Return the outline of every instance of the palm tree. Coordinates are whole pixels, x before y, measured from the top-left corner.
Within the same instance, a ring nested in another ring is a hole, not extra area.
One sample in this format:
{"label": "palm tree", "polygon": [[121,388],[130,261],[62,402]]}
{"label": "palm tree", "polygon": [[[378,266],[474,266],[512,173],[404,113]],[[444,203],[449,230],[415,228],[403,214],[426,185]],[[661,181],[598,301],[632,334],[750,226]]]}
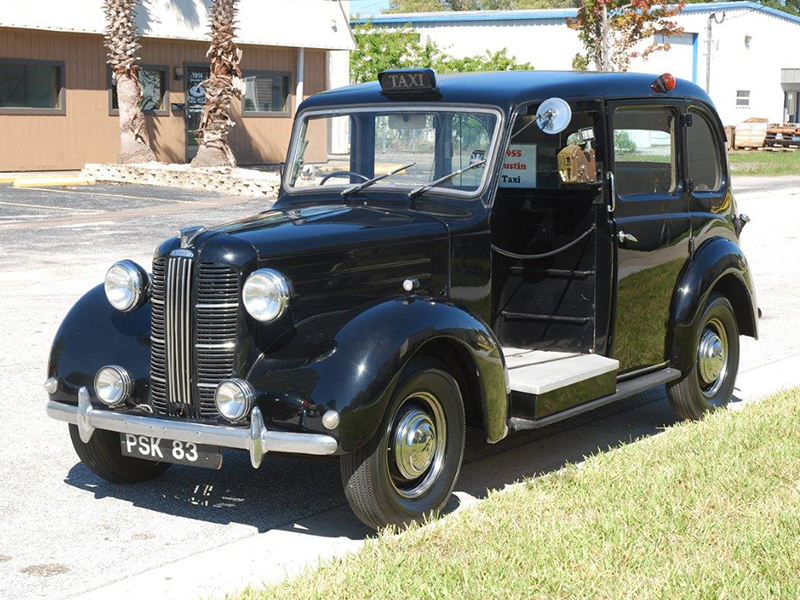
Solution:
{"label": "palm tree", "polygon": [[150,147],[144,116],[140,106],[142,91],[138,76],[137,53],[140,47],[135,24],[137,0],[104,0],[104,8],[106,23],[104,39],[108,52],[107,56],[116,85],[119,109],[120,143],[119,163],[137,163],[155,161],[155,156]]}
{"label": "palm tree", "polygon": [[242,54],[233,40],[236,30],[237,0],[214,0],[210,15],[211,43],[207,55],[210,59],[210,77],[203,84],[205,89],[206,101],[197,131],[200,144],[197,155],[192,162],[192,166],[236,166],[236,161],[227,141],[229,133],[235,124],[229,115],[232,97],[241,98],[245,86],[239,66]]}

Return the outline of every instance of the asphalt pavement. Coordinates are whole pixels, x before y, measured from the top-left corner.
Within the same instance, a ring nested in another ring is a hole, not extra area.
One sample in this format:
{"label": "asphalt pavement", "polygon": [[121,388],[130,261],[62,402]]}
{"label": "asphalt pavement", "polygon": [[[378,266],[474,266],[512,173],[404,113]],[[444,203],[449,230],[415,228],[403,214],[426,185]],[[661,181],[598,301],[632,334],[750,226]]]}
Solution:
{"label": "asphalt pavement", "polygon": [[[196,598],[262,580],[276,580],[315,560],[357,548],[369,533],[346,508],[337,462],[270,455],[256,472],[245,454],[227,451],[221,472],[174,465],[161,479],[139,486],[112,485],[94,476],[77,461],[64,424],[48,420],[43,411],[46,395],[42,389],[50,343],[68,308],[88,289],[101,281],[110,263],[126,257],[148,266],[155,246],[184,226],[217,224],[269,208],[269,201],[144,186],[97,185],[89,188],[19,189],[0,185],[0,306],[3,328],[0,349],[0,386],[4,418],[0,422],[0,599],[88,597],[103,598]],[[740,210],[753,218],[743,233],[743,244],[755,276],[764,315],[759,343],[743,337],[741,373],[749,389],[772,389],[778,382],[800,384],[800,370],[789,367],[800,353],[800,245],[796,228],[800,220],[800,178],[738,178],[735,183]],[[592,453],[659,432],[675,422],[661,388],[597,412],[530,433],[518,434],[489,447],[475,431],[468,436],[467,462],[449,510],[470,503],[525,476],[549,472]]]}

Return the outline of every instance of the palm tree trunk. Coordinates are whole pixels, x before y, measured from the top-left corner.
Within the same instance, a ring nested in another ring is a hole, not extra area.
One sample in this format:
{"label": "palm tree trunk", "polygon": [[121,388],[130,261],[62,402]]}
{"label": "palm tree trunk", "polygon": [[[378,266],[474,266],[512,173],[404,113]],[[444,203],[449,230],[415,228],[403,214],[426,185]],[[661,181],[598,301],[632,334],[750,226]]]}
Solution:
{"label": "palm tree trunk", "polygon": [[116,85],[119,109],[120,143],[119,163],[125,164],[155,161],[155,156],[150,146],[145,120],[140,106],[142,91],[138,76],[137,53],[140,47],[137,34],[135,21],[137,0],[104,0],[104,10],[106,18],[105,43],[108,50],[108,59]]}
{"label": "palm tree trunk", "polygon": [[192,162],[192,166],[206,167],[213,166],[236,166],[236,160],[227,142],[229,134],[235,124],[230,115],[232,97],[240,98],[244,88],[244,83],[239,65],[242,54],[233,40],[236,28],[237,0],[214,0],[210,15],[212,40],[207,55],[211,59],[209,79],[204,82],[206,101],[197,131],[200,144],[197,155]]}
{"label": "palm tree trunk", "polygon": [[141,87],[137,75],[134,70],[131,74],[121,73],[116,75],[116,84],[119,109],[120,129],[120,151],[118,161],[123,164],[156,161],[155,156],[149,145],[149,138],[146,127],[145,119],[140,107],[141,95]]}

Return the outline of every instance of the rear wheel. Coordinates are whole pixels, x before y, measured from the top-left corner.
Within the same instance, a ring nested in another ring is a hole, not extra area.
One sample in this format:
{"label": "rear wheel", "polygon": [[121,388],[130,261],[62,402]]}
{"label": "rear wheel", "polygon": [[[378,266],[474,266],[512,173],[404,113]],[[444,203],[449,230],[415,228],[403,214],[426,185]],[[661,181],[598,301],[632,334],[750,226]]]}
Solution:
{"label": "rear wheel", "polygon": [[85,443],[81,441],[77,426],[70,423],[69,429],[72,442],[76,452],[83,463],[90,471],[102,478],[113,483],[136,483],[154,479],[162,475],[169,467],[171,463],[155,462],[126,456],[121,453],[120,434],[115,432],[104,430],[95,430],[89,442]]}
{"label": "rear wheel", "polygon": [[402,526],[437,514],[448,501],[459,473],[464,451],[465,421],[464,408],[458,384],[442,364],[431,360],[415,360],[403,371],[383,423],[371,442],[364,447],[341,457],[341,472],[346,495],[353,510],[362,522],[376,529],[389,525]]}
{"label": "rear wheel", "polygon": [[682,379],[668,387],[668,394],[672,407],[681,418],[696,420],[711,411],[727,406],[732,396],[739,363],[739,333],[732,306],[724,296],[713,294],[707,304],[694,337],[695,354],[692,369],[684,374]]}

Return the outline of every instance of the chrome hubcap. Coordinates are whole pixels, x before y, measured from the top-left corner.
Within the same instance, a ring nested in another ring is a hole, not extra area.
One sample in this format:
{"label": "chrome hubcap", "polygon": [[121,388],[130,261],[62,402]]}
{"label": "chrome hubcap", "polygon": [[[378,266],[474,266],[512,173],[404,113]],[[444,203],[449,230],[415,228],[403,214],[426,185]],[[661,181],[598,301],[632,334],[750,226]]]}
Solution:
{"label": "chrome hubcap", "polygon": [[419,409],[412,409],[402,417],[395,432],[394,441],[394,451],[397,467],[401,475],[407,479],[416,479],[424,473],[433,461],[435,451],[436,433],[434,424],[425,412]]}
{"label": "chrome hubcap", "polygon": [[446,439],[446,424],[442,407],[437,398],[426,392],[419,392],[407,397],[397,410],[390,434],[388,458],[392,483],[399,494],[410,499],[416,498],[428,491],[438,478],[444,466]]}
{"label": "chrome hubcap", "polygon": [[724,380],[727,367],[727,337],[724,327],[718,319],[711,319],[701,334],[698,350],[698,369],[703,393],[707,396],[713,396],[719,389]]}

